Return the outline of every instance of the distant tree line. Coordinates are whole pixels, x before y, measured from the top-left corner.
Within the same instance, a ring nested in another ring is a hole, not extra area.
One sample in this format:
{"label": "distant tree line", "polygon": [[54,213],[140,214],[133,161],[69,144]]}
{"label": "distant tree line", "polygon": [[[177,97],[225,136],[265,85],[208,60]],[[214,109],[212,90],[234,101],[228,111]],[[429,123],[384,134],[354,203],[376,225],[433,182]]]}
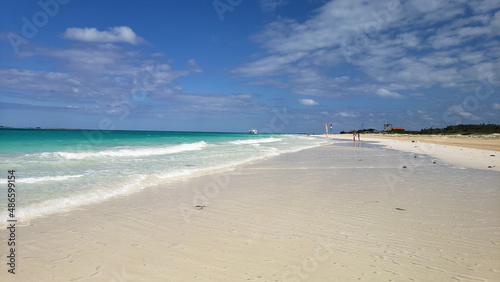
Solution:
{"label": "distant tree line", "polygon": [[379,133],[381,132],[375,129],[371,128],[369,129],[353,130],[348,131],[344,130],[340,132],[340,134],[344,134],[361,133],[359,134],[366,133]]}
{"label": "distant tree line", "polygon": [[444,128],[426,128],[419,131],[405,131],[403,132],[395,130],[388,131],[387,133],[392,134],[426,134],[430,135],[433,134],[437,135],[442,134],[444,135],[449,134],[459,134],[463,135],[482,134],[487,134],[500,133],[500,125],[494,124],[486,124],[467,124],[451,125]]}
{"label": "distant tree line", "polygon": [[362,129],[357,131],[357,132],[362,133],[376,133],[381,132],[375,129],[371,128],[369,129]]}

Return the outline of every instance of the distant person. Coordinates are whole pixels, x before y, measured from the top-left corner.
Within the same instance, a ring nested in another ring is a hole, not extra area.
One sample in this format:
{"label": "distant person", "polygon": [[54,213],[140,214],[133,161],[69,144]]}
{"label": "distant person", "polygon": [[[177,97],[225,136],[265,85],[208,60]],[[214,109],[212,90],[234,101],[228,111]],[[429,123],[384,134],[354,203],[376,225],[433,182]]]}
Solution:
{"label": "distant person", "polygon": [[358,140],[360,143],[360,132],[357,133]]}

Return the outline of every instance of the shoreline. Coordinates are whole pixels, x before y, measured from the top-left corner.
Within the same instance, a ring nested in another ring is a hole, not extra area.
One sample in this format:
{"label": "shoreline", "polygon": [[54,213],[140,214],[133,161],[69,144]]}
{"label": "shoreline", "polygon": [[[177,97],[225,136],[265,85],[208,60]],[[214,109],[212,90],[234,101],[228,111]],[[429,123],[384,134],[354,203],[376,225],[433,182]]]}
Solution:
{"label": "shoreline", "polygon": [[[31,218],[69,210],[124,194],[135,193],[142,189],[172,180],[229,169],[266,157],[318,145],[322,141],[315,139],[309,139],[292,136],[257,136],[246,134],[232,134],[220,136],[212,134],[192,135],[171,135],[159,144],[154,140],[149,142],[149,134],[116,135],[124,141],[109,138],[110,142],[92,147],[83,146],[78,150],[67,150],[57,142],[45,142],[46,146],[25,146],[39,148],[39,152],[26,154],[18,153],[13,155],[11,164],[4,163],[4,168],[17,168],[16,181],[26,194],[23,198],[24,204],[16,211],[21,223],[27,221]],[[0,227],[6,227],[8,217],[3,209],[0,213]],[[69,136],[58,134],[52,139],[56,140],[61,136]],[[143,144],[135,141],[146,139]]]}
{"label": "shoreline", "polygon": [[[233,170],[183,179],[103,202],[82,207],[69,212],[31,220],[31,224],[20,228],[17,278],[27,280],[118,280],[223,281],[285,281],[304,280],[319,281],[386,280],[390,279],[443,280],[474,278],[492,280],[500,278],[498,268],[500,235],[496,231],[500,226],[499,192],[495,180],[499,178],[496,171],[458,170],[442,164],[432,165],[429,158],[422,157],[408,170],[401,169],[400,160],[406,153],[367,146],[353,147],[348,140],[334,140],[318,147],[281,155],[241,166]],[[0,268],[0,278],[9,278],[5,265]],[[480,179],[491,185],[472,186]],[[7,230],[0,230],[1,237],[6,238]],[[447,172],[443,179],[439,171]]]}

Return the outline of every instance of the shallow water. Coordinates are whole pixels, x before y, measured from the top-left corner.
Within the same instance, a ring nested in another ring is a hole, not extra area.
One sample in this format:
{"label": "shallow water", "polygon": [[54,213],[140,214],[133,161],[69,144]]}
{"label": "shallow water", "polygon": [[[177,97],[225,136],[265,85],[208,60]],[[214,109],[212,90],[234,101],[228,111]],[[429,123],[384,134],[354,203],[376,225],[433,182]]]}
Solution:
{"label": "shallow water", "polygon": [[[20,130],[2,129],[0,133],[0,168],[6,173],[10,170],[15,170],[16,184],[16,217],[21,220],[44,215],[54,212],[70,210],[80,205],[101,201],[181,178],[220,169],[230,169],[242,164],[272,156],[318,146],[323,140],[296,135],[275,135],[267,134],[253,135],[238,133],[168,132],[134,131],[47,130]],[[1,222],[6,223],[7,212],[3,210],[0,214]],[[5,199],[7,190],[3,188],[0,192],[1,198]]]}

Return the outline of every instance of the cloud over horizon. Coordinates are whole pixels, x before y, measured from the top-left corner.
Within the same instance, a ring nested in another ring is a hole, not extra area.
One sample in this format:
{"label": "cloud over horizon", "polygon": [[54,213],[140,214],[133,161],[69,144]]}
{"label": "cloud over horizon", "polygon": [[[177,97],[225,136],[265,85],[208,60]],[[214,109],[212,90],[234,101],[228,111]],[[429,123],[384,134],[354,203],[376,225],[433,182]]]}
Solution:
{"label": "cloud over horizon", "polygon": [[[30,70],[15,68],[0,68],[0,88],[5,88],[13,90],[12,94],[5,94],[3,108],[15,107],[16,103],[10,102],[28,98],[34,94],[39,96],[32,105],[42,108],[51,103],[50,111],[65,111],[122,116],[129,104],[137,104],[136,98],[140,96],[147,96],[148,103],[155,103],[157,109],[167,109],[171,112],[178,112],[180,108],[187,112],[199,111],[203,105],[205,111],[209,109],[220,112],[227,111],[241,111],[241,107],[251,107],[258,108],[252,100],[256,97],[250,94],[229,96],[214,94],[197,94],[187,93],[178,85],[177,80],[192,73],[199,73],[203,71],[193,58],[186,61],[187,70],[176,70],[162,58],[155,60],[144,59],[140,53],[134,52],[127,52],[122,48],[109,43],[103,44],[97,43],[92,46],[78,46],[63,49],[53,48],[39,48],[23,55],[29,57],[35,54],[53,60],[58,67],[57,71]],[[79,106],[67,106],[73,101],[78,101]],[[145,111],[144,116],[156,116]],[[147,101],[143,99],[141,103]]]}
{"label": "cloud over horizon", "polygon": [[388,89],[380,88],[376,91],[376,94],[380,97],[384,98],[388,98],[401,99],[405,97],[396,92],[387,90]]}

